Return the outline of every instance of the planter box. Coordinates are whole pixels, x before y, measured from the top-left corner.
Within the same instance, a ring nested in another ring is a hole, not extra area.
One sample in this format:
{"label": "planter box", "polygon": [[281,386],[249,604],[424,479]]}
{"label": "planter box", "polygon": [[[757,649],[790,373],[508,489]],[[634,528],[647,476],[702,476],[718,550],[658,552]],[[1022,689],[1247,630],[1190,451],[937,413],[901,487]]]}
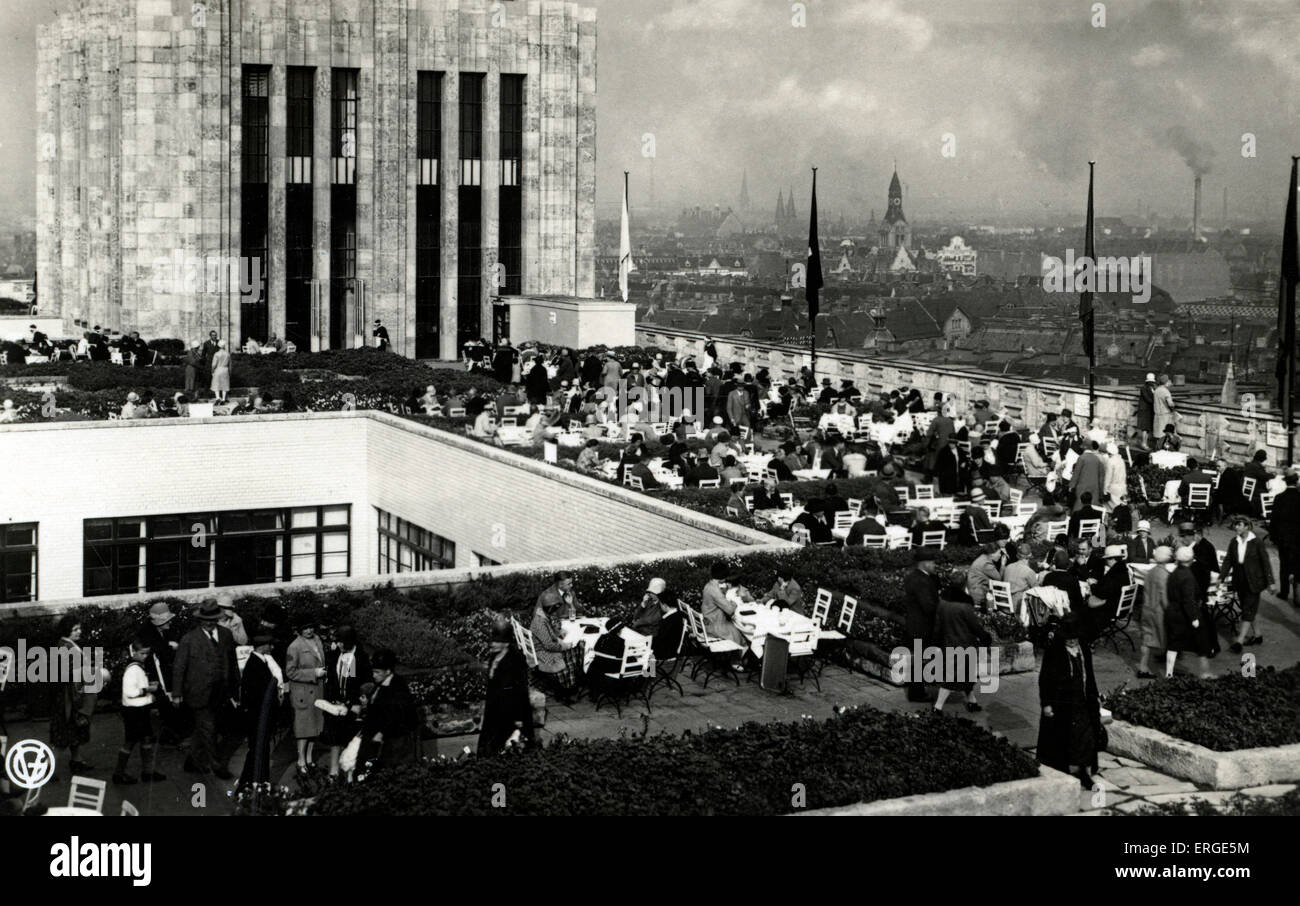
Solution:
{"label": "planter box", "polygon": [[960,789],[794,813],[798,816],[1040,816],[1074,814],[1079,810],[1080,786],[1078,779],[1040,764],[1038,777],[999,783],[986,787],[966,787]]}
{"label": "planter box", "polygon": [[1300,781],[1300,744],[1219,752],[1172,736],[1157,730],[1115,719],[1107,728],[1109,740],[1107,750],[1113,754],[1138,760],[1161,772],[1218,790],[1238,789],[1277,783]]}
{"label": "planter box", "polygon": [[[999,644],[999,675],[1007,675],[1035,671],[1037,666],[1033,644],[1027,640],[1022,642],[1005,642]],[[867,674],[891,685],[903,686],[892,678],[893,669],[888,661],[889,653],[872,645],[871,650],[873,655],[882,656],[883,660],[867,660],[860,663]],[[910,674],[910,664],[911,656],[910,652],[905,655],[904,673]]]}

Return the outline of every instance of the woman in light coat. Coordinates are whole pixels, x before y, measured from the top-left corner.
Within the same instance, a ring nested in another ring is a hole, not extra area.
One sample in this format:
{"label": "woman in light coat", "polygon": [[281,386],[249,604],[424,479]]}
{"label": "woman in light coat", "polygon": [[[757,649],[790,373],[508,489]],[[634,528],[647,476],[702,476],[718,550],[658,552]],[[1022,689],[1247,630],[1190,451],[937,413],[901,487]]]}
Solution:
{"label": "woman in light coat", "polygon": [[288,681],[293,712],[293,730],[297,745],[298,770],[304,774],[313,763],[314,743],[324,728],[324,713],[315,706],[315,702],[325,697],[324,680],[327,674],[323,644],[317,635],[315,621],[305,618],[296,625],[297,636],[288,647],[284,673]]}
{"label": "woman in light coat", "polygon": [[703,587],[701,612],[710,637],[731,641],[740,646],[741,652],[736,655],[737,667],[744,651],[748,649],[749,643],[744,634],[732,620],[732,616],[737,608],[736,604],[727,597],[724,583],[729,575],[729,571],[725,563],[715,562],[711,569],[711,580]]}
{"label": "woman in light coat", "polygon": [[1154,411],[1153,432],[1156,437],[1163,435],[1165,425],[1172,424],[1176,426],[1176,409],[1169,385],[1170,380],[1167,374],[1161,374],[1154,392]]}
{"label": "woman in light coat", "polygon": [[219,341],[219,347],[213,356],[211,364],[212,374],[210,388],[220,402],[226,402],[230,387],[230,378],[231,356],[226,347],[226,341]]}
{"label": "woman in light coat", "polygon": [[1154,679],[1155,675],[1149,670],[1152,652],[1167,650],[1165,622],[1165,612],[1168,601],[1167,589],[1169,577],[1173,567],[1173,550],[1167,546],[1160,546],[1154,549],[1152,556],[1154,565],[1148,571],[1144,580],[1142,613],[1140,624],[1142,636],[1140,659],[1136,675],[1142,679]]}
{"label": "woman in light coat", "polygon": [[1127,495],[1127,464],[1119,453],[1117,445],[1112,442],[1107,445],[1106,452],[1105,474],[1103,488],[1104,499],[1108,510],[1112,509],[1120,504]]}

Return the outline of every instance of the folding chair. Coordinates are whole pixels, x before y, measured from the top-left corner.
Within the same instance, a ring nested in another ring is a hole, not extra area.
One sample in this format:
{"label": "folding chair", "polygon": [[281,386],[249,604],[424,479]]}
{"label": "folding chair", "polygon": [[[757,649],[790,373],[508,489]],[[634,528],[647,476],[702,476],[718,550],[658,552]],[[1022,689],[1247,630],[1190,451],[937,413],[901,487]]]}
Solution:
{"label": "folding chair", "polygon": [[1261,514],[1264,519],[1269,519],[1271,516],[1271,509],[1275,500],[1277,495],[1273,493],[1262,493],[1259,498],[1260,504]]}
{"label": "folding chair", "polygon": [[894,489],[900,501],[906,501],[911,499],[911,488],[908,486],[894,486]]}
{"label": "folding chair", "polygon": [[810,618],[819,626],[824,626],[826,621],[833,598],[833,593],[826,589],[818,587],[814,600],[813,610]]}
{"label": "folding chair", "polygon": [[792,540],[805,547],[812,546],[812,541],[810,533],[807,527],[801,524],[796,524],[791,527],[792,536]]}
{"label": "folding chair", "polygon": [[102,813],[103,806],[106,795],[106,781],[73,775],[67,806],[71,808],[86,808]]}
{"label": "folding chair", "polygon": [[670,685],[676,688],[684,698],[684,691],[677,677],[681,671],[685,660],[684,651],[689,632],[686,614],[683,612],[675,646],[671,657],[655,658],[653,662],[653,675],[647,695],[651,696],[660,685]]}
{"label": "folding chair", "polygon": [[530,629],[522,626],[515,618],[510,618],[511,627],[518,645],[525,658],[527,665],[530,669],[537,667],[538,661],[534,640]]}
{"label": "folding chair", "polygon": [[747,512],[752,512],[754,508],[754,495],[748,494],[743,497]]}
{"label": "folding chair", "polygon": [[139,813],[138,808],[130,802],[126,800],[123,800],[120,812],[120,816],[129,816],[138,817]]}
{"label": "folding chair", "polygon": [[729,505],[725,507],[726,515],[735,519],[741,519],[742,515],[738,509],[734,506]]}
{"label": "folding chair", "polygon": [[465,418],[467,415],[467,410],[463,407],[455,407],[447,410],[448,417],[453,418]]}
{"label": "folding chair", "polygon": [[838,631],[847,637],[852,635],[851,631],[858,604],[856,597],[845,595],[842,600],[842,605],[837,626]]}
{"label": "folding chair", "polygon": [[1208,510],[1210,505],[1212,490],[1212,485],[1197,483],[1188,485],[1188,500],[1187,504],[1189,509],[1198,510]]}
{"label": "folding chair", "polygon": [[854,513],[850,511],[839,511],[835,513],[833,529],[841,530],[850,529],[856,520]]}
{"label": "folding chair", "polygon": [[915,499],[919,501],[926,500],[933,500],[936,496],[936,489],[934,485],[917,485],[914,490],[915,494]]}
{"label": "folding chair", "polygon": [[1013,615],[1015,614],[1015,608],[1010,587],[1010,583],[1005,581],[991,580],[989,583],[988,604],[993,611],[1003,610]]}
{"label": "folding chair", "polygon": [[786,508],[793,509],[794,503],[793,492],[781,492],[780,496],[785,505]]}
{"label": "folding chair", "polygon": [[1093,540],[1100,532],[1102,523],[1101,519],[1088,519],[1086,520],[1080,520],[1078,527],[1078,538]]}
{"label": "folding chair", "polygon": [[624,701],[629,701],[633,695],[639,695],[649,711],[651,706],[649,701],[651,649],[649,642],[638,644],[628,642],[616,669],[611,672],[600,668],[599,660],[611,657],[597,652],[591,668],[588,672],[588,679],[593,688],[595,707],[597,711],[603,701],[612,700],[616,705],[617,713],[621,718],[621,706]]}
{"label": "folding chair", "polygon": [[921,547],[926,548],[936,547],[942,551],[946,546],[946,539],[947,533],[944,531],[924,531],[921,536]]}
{"label": "folding chair", "polygon": [[886,550],[889,545],[889,538],[883,534],[879,536],[864,536],[862,546],[867,549]]}
{"label": "folding chair", "polygon": [[1255,478],[1247,477],[1242,480],[1241,494],[1248,504],[1252,504],[1254,499],[1255,490],[1258,482]]}
{"label": "folding chair", "polygon": [[1046,536],[1048,541],[1054,542],[1056,538],[1062,535],[1068,535],[1069,527],[1069,520],[1061,520],[1059,521],[1050,521],[1046,523],[1045,528]]}
{"label": "folding chair", "polygon": [[817,692],[821,691],[820,680],[821,666],[816,655],[818,644],[818,633],[814,628],[790,633],[786,638],[788,645],[788,665],[793,667],[802,685],[808,676],[812,676]]}
{"label": "folding chair", "polygon": [[694,680],[702,668],[707,668],[704,687],[719,668],[732,677],[738,687],[741,681],[731,665],[732,658],[742,654],[744,649],[735,642],[710,637],[702,613],[679,601],[679,607],[687,617],[688,629],[698,658],[690,676]]}
{"label": "folding chair", "polygon": [[1103,628],[1098,638],[1093,645],[1094,649],[1103,641],[1109,641],[1118,654],[1118,646],[1115,639],[1122,636],[1130,645],[1131,650],[1136,651],[1135,643],[1128,633],[1127,628],[1130,623],[1138,589],[1138,585],[1128,584],[1122,589],[1115,616],[1109,624]]}
{"label": "folding chair", "polygon": [[632,489],[643,492],[645,491],[644,484],[640,476],[633,475],[629,471],[625,471],[624,482],[625,486]]}
{"label": "folding chair", "polygon": [[1019,512],[1019,509],[1023,502],[1023,490],[1012,488],[1009,493],[1010,503],[1015,511]]}
{"label": "folding chair", "polygon": [[849,506],[849,512],[853,514],[855,518],[860,517],[864,501],[863,499],[849,498],[847,502]]}

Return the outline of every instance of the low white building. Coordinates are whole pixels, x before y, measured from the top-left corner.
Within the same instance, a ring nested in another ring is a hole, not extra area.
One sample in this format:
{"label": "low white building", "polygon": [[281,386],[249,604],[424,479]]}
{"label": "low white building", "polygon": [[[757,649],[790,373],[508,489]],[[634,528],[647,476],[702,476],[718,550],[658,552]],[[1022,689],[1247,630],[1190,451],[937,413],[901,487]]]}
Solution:
{"label": "low white building", "polygon": [[936,251],[934,256],[943,272],[973,277],[977,275],[977,250],[967,245],[961,236],[953,236],[948,245]]}

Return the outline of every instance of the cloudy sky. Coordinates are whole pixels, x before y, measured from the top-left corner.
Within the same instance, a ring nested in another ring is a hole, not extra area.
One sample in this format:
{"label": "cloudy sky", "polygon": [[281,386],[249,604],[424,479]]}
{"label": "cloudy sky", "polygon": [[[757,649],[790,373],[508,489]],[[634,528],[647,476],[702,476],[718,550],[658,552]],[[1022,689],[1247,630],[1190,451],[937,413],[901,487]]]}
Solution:
{"label": "cloudy sky", "polygon": [[[1086,161],[1098,160],[1098,214],[1133,214],[1141,204],[1160,213],[1190,212],[1191,166],[1203,170],[1206,215],[1218,219],[1225,185],[1235,216],[1279,218],[1289,153],[1300,153],[1300,5],[1292,0],[1113,0],[1105,4],[1105,27],[1094,27],[1099,4],[1086,0],[744,0],[593,0],[599,15],[599,198],[602,214],[615,210],[623,169],[630,170],[636,204],[648,204],[652,180],[656,205],[666,210],[688,204],[735,204],[742,170],[747,170],[753,204],[764,212],[774,207],[777,188],[794,186],[799,212],[806,212],[810,166],[819,166],[819,201],[830,213],[881,210],[894,159],[908,191],[910,217],[1076,213],[1086,191]],[[71,0],[0,0],[0,162],[9,178],[0,185],[0,219],[32,211],[34,26]],[[1257,157],[1242,157],[1242,134],[1255,135]],[[654,160],[643,156],[647,134],[654,136]]]}

